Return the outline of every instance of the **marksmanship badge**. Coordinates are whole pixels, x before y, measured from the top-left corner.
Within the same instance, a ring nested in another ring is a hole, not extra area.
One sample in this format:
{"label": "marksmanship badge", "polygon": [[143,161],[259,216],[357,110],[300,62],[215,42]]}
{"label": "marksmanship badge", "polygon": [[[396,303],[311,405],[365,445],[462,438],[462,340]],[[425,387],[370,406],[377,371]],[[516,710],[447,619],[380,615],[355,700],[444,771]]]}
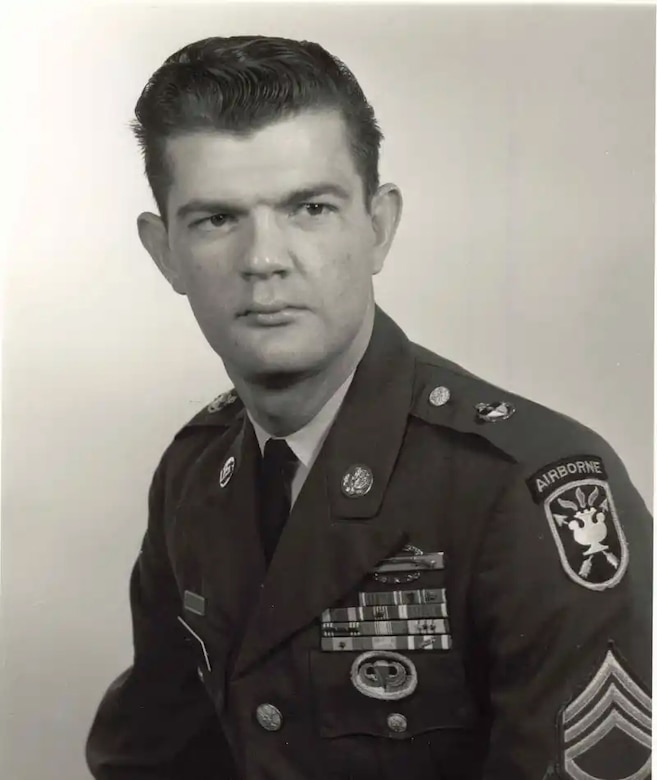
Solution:
{"label": "marksmanship badge", "polygon": [[602,460],[596,456],[576,456],[546,466],[527,481],[535,502],[542,503],[566,574],[576,583],[592,590],[603,590],[617,585],[625,573],[628,563],[628,548],[618,517]]}
{"label": "marksmanship badge", "polygon": [[652,709],[650,696],[629,674],[612,648],[608,650],[603,662],[587,686],[563,709],[560,719],[562,777],[572,780],[614,780],[621,777],[627,780],[646,780],[650,777],[651,751],[651,723]]}

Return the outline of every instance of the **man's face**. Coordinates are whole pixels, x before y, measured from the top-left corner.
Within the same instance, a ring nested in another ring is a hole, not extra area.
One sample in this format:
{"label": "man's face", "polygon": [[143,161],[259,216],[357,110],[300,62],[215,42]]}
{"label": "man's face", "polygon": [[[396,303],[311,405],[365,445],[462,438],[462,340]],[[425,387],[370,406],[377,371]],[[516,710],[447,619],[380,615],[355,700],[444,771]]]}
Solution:
{"label": "man's face", "polygon": [[248,380],[275,374],[320,371],[349,347],[373,305],[372,276],[380,270],[385,254],[374,220],[365,207],[362,182],[355,168],[342,116],[336,111],[304,114],[269,125],[245,137],[216,132],[188,134],[168,141],[167,150],[173,179],[168,198],[168,276],[175,289],[187,296],[195,316],[210,345],[222,357],[228,370]]}

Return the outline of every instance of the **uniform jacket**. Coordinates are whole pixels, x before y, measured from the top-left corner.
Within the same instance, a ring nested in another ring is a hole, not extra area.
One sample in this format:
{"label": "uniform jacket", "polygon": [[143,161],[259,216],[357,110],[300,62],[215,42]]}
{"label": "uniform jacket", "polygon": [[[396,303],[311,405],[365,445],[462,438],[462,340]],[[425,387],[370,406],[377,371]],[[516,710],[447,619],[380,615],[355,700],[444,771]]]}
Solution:
{"label": "uniform jacket", "polygon": [[[130,582],[135,662],[106,691],[87,740],[87,762],[96,780],[545,780],[617,780],[650,776],[651,518],[618,457],[598,435],[570,419],[486,383],[410,341],[379,308],[372,337],[343,404],[289,518],[270,567],[266,569],[258,532],[255,479],[259,448],[241,401],[231,391],[202,411],[178,433],[162,457],[150,488],[148,528]],[[391,566],[401,556],[421,555],[417,569]]]}

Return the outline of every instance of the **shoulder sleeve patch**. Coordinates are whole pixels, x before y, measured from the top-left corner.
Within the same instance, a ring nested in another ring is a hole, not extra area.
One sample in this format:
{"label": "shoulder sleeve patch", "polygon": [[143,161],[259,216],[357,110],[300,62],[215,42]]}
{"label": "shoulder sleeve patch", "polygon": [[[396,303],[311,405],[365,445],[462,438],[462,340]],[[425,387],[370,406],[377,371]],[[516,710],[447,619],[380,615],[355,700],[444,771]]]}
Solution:
{"label": "shoulder sleeve patch", "polygon": [[540,469],[527,479],[527,483],[535,503],[541,503],[547,494],[569,482],[575,481],[579,479],[592,478],[608,479],[602,459],[593,455],[580,455],[566,458],[550,464]]}
{"label": "shoulder sleeve patch", "polygon": [[535,502],[541,503],[565,573],[577,584],[592,590],[603,590],[617,585],[623,577],[629,562],[628,546],[620,522],[602,459],[596,456],[584,455],[563,459],[542,468],[526,481]]}

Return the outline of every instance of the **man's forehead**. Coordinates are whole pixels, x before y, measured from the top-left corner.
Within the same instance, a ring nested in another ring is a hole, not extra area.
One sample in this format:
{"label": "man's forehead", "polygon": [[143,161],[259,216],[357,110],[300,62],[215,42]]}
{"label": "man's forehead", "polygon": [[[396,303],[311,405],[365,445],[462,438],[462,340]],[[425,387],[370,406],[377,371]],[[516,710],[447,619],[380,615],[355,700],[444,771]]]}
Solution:
{"label": "man's forehead", "polygon": [[256,195],[269,195],[276,197],[294,189],[308,187],[320,182],[331,182],[344,188],[352,188],[358,181],[344,121],[337,112],[309,113],[275,122],[247,135],[239,135],[218,131],[208,131],[189,133],[167,140],[167,154],[172,176],[172,194],[177,201],[192,197],[249,198]]}
{"label": "man's forehead", "polygon": [[274,163],[278,159],[300,159],[319,160],[327,154],[334,158],[349,156],[350,150],[346,123],[338,111],[308,111],[297,115],[274,121],[253,131],[236,133],[229,131],[208,129],[182,133],[168,139],[165,146],[169,160],[181,174],[182,168],[200,158],[206,162],[211,159],[218,165],[228,166]]}

